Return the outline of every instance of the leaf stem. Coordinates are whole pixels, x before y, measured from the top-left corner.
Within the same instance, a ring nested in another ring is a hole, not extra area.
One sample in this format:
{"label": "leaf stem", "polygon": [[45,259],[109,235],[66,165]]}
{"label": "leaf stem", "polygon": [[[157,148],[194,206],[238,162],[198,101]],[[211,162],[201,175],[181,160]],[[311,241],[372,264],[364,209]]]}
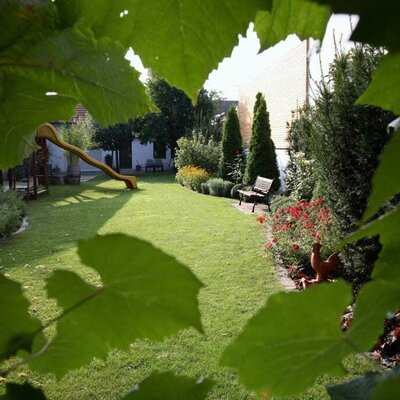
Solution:
{"label": "leaf stem", "polygon": [[[105,290],[105,285],[97,288],[92,292],[78,301],[78,302],[65,309],[65,310],[55,317],[51,319],[45,324],[40,326],[37,330],[32,333],[32,339],[36,336],[71,312],[82,305],[96,297]],[[21,360],[17,362],[13,365],[3,371],[0,371],[0,377],[6,377],[10,373],[15,370],[19,367],[39,357],[46,352],[52,343],[52,338],[45,343],[45,344],[39,351],[34,354],[32,354]],[[17,351],[19,346],[17,344],[14,349],[11,350],[11,354]]]}

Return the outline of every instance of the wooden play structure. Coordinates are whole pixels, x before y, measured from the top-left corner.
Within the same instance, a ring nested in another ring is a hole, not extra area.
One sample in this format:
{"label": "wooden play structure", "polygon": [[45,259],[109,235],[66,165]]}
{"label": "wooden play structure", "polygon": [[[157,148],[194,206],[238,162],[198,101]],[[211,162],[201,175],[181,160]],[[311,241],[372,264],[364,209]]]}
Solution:
{"label": "wooden play structure", "polygon": [[27,158],[23,162],[20,166],[8,170],[7,173],[8,189],[17,191],[23,197],[28,200],[36,198],[41,195],[48,194],[48,149],[45,140],[37,140],[40,147]]}
{"label": "wooden play structure", "polygon": [[115,180],[123,181],[128,189],[137,189],[137,180],[135,176],[131,176],[119,174],[106,164],[91,157],[85,152],[79,148],[64,142],[57,132],[55,127],[49,123],[44,123],[36,131],[36,142],[39,148],[26,159],[21,166],[8,170],[7,177],[9,189],[18,191],[21,195],[27,199],[35,199],[40,195],[49,193],[49,178],[48,155],[47,140],[59,147],[75,154],[81,159],[87,163],[95,167],[100,169]]}
{"label": "wooden play structure", "polygon": [[137,189],[137,180],[135,176],[122,175],[118,173],[104,163],[97,160],[91,157],[84,151],[77,147],[64,142],[60,136],[57,132],[54,126],[48,123],[44,123],[38,128],[36,132],[36,139],[37,143],[41,146],[41,140],[48,140],[57,146],[73,153],[77,155],[81,159],[87,163],[95,167],[100,169],[115,180],[123,181],[128,189]]}

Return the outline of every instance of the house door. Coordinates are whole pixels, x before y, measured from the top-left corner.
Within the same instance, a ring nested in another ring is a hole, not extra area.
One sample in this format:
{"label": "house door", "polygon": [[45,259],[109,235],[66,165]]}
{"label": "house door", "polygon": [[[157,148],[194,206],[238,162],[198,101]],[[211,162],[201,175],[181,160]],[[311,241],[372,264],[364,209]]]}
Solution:
{"label": "house door", "polygon": [[119,152],[120,160],[120,168],[123,169],[132,169],[132,151],[131,144],[129,144],[121,149]]}

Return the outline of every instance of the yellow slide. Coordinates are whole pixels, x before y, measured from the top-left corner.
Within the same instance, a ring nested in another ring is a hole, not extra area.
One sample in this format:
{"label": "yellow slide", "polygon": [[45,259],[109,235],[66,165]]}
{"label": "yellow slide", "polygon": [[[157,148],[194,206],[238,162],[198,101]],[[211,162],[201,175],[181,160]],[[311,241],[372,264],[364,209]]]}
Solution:
{"label": "yellow slide", "polygon": [[50,141],[57,146],[62,148],[75,154],[84,161],[89,164],[104,171],[107,174],[114,179],[124,181],[127,188],[130,189],[137,189],[137,181],[136,177],[132,176],[122,175],[116,172],[106,164],[95,159],[91,157],[84,151],[77,147],[64,142],[57,132],[55,128],[50,123],[45,123],[38,128],[36,132],[36,138],[44,138]]}

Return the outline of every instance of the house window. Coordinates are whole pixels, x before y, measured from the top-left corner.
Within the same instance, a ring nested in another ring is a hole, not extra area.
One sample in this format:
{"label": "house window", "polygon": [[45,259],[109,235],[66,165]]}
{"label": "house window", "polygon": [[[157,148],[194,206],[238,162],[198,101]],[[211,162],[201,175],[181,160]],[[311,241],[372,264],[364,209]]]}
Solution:
{"label": "house window", "polygon": [[153,142],[153,158],[156,159],[166,159],[166,145],[165,143]]}

